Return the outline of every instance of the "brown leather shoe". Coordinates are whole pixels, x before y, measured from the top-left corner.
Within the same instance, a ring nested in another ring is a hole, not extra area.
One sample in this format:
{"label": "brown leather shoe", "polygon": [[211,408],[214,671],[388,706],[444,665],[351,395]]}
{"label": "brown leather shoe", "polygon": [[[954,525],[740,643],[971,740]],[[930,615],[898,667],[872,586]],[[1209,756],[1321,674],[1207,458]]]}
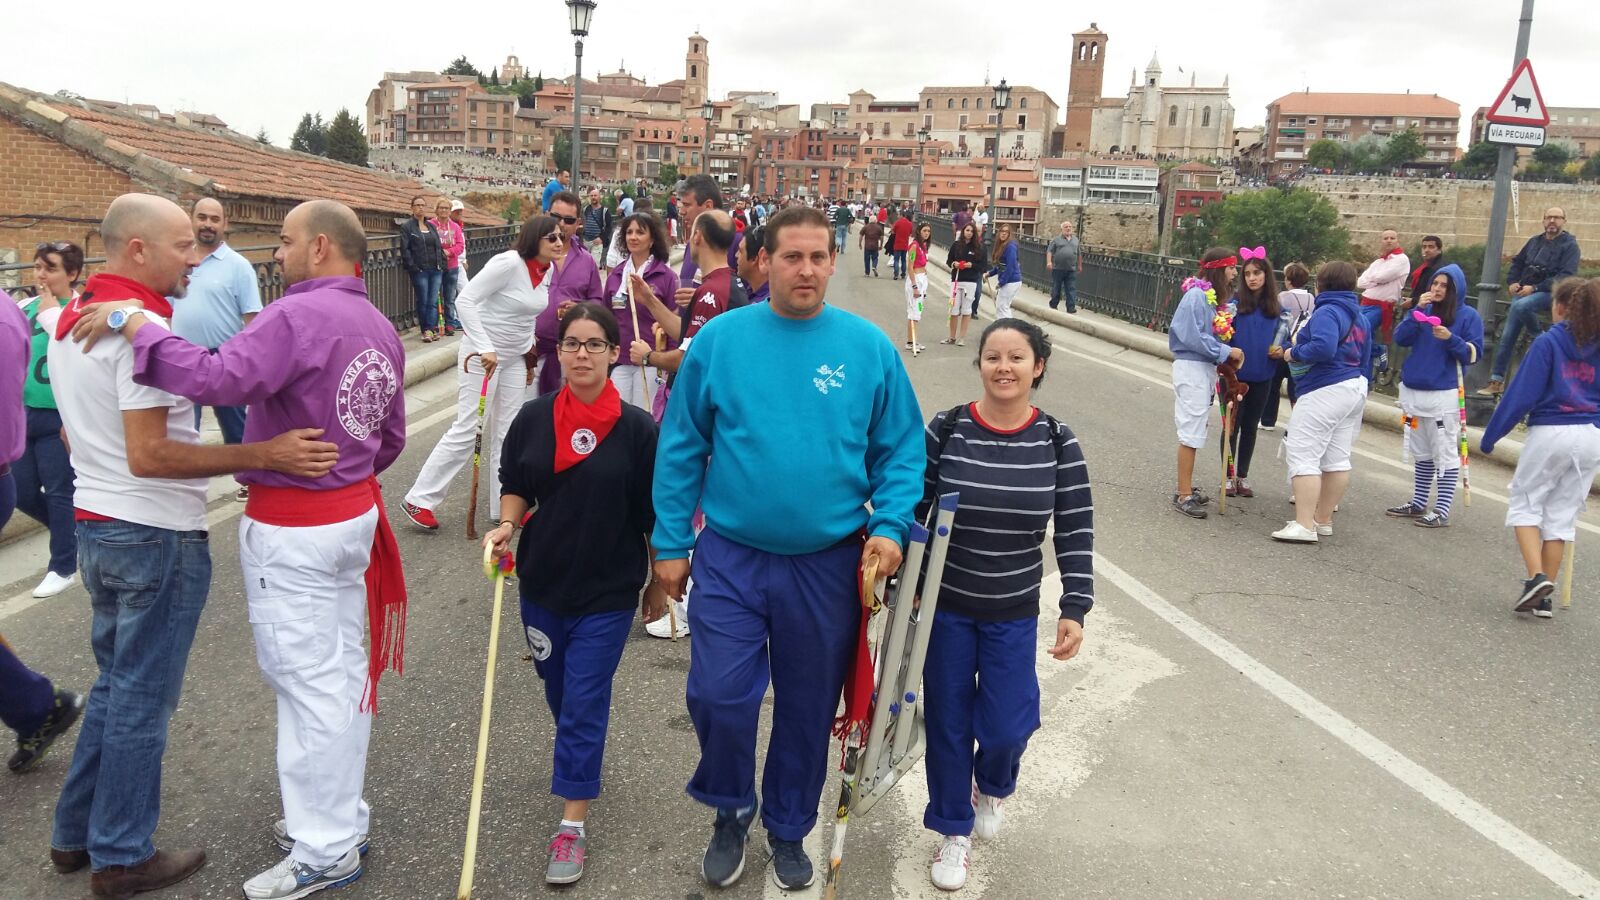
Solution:
{"label": "brown leather shoe", "polygon": [[50,861],[59,874],[68,874],[78,871],[91,863],[87,850],[60,850],[53,847],[50,850]]}
{"label": "brown leather shoe", "polygon": [[177,883],[189,877],[205,865],[207,857],[202,849],[169,851],[157,850],[155,854],[143,863],[133,867],[113,866],[92,874],[91,890],[94,897],[112,900],[130,900],[136,893],[157,890]]}

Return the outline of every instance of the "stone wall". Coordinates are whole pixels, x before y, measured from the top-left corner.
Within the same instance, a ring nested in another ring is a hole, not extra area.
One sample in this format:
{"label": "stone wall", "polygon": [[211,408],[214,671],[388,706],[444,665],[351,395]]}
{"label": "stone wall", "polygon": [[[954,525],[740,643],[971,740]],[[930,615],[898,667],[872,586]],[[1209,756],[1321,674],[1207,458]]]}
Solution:
{"label": "stone wall", "polygon": [[1091,202],[1081,206],[1076,204],[1042,204],[1033,234],[1045,240],[1058,235],[1061,221],[1072,221],[1077,225],[1080,238],[1087,244],[1131,251],[1148,252],[1156,248],[1158,239],[1159,207],[1153,204],[1128,204]]}
{"label": "stone wall", "polygon": [[[1302,179],[1298,186],[1323,194],[1339,210],[1341,223],[1358,243],[1375,246],[1380,232],[1387,228],[1397,228],[1408,248],[1426,234],[1440,235],[1447,247],[1485,242],[1493,199],[1493,182],[1449,179],[1340,176],[1315,176]],[[1567,229],[1578,238],[1585,262],[1600,260],[1600,186],[1519,182],[1513,195],[1515,202],[1507,216],[1505,254],[1514,254],[1528,237],[1541,232],[1543,212],[1550,206],[1562,206],[1567,216]]]}

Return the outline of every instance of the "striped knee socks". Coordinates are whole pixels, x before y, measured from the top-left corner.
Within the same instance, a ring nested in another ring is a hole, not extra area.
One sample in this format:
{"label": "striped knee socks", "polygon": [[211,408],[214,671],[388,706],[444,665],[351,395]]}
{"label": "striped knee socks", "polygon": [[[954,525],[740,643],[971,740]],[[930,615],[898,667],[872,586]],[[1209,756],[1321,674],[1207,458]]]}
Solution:
{"label": "striped knee socks", "polygon": [[1425,460],[1417,459],[1414,464],[1414,492],[1411,505],[1420,509],[1427,509],[1429,497],[1431,493],[1436,471],[1435,463],[1431,460]]}
{"label": "striped knee socks", "polygon": [[1459,468],[1448,470],[1442,473],[1438,483],[1435,511],[1442,516],[1449,517],[1459,474]]}

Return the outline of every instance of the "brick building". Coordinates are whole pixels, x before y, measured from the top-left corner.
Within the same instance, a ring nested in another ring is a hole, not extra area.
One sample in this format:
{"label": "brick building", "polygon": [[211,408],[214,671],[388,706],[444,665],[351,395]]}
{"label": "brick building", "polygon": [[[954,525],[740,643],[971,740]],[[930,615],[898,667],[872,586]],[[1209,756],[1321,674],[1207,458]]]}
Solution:
{"label": "brick building", "polygon": [[1057,124],[1059,107],[1044,91],[1024,85],[1012,86],[1008,110],[993,110],[994,88],[988,85],[956,87],[925,87],[918,95],[918,117],[911,131],[899,136],[914,136],[916,128],[926,128],[934,139],[948,141],[956,146],[958,154],[965,152],[974,156],[992,156],[998,139],[1001,155],[1034,158],[1049,154],[1052,135]]}
{"label": "brick building", "polygon": [[1163,210],[1163,229],[1176,225],[1183,216],[1196,213],[1205,205],[1222,199],[1223,193],[1221,182],[1222,170],[1216,167],[1191,161],[1162,173],[1158,180],[1160,200]]}
{"label": "brick building", "polygon": [[512,152],[515,111],[517,107],[517,97],[507,94],[491,94],[475,81],[467,82],[437,82],[407,85],[406,131],[405,146],[503,154]]}
{"label": "brick building", "polygon": [[1288,173],[1304,165],[1307,149],[1320,138],[1343,142],[1354,142],[1370,134],[1387,137],[1408,129],[1415,132],[1425,147],[1425,157],[1410,164],[1416,167],[1445,168],[1457,158],[1460,123],[1460,105],[1434,94],[1320,93],[1305,91],[1285,95],[1268,104],[1264,152],[1272,173]]}
{"label": "brick building", "polygon": [[[221,200],[231,221],[231,242],[236,246],[275,244],[283,216],[297,203],[314,198],[331,198],[353,207],[370,234],[392,234],[414,195],[438,196],[418,182],[309,155],[265,146],[251,139],[97,107],[85,101],[61,99],[0,83],[0,184],[0,208],[15,226],[0,232],[0,260],[27,261],[38,242],[66,239],[79,244],[91,258],[104,252],[97,228],[108,203],[120,194],[139,191],[164,195],[186,206],[205,195]],[[476,225],[501,224],[498,218],[469,208],[467,222]]]}

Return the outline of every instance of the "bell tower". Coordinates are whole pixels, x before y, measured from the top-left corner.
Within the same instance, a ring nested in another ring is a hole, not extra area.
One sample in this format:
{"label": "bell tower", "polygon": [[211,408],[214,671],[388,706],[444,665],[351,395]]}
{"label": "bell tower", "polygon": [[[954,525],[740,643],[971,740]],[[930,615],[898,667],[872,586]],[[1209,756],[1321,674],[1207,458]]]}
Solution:
{"label": "bell tower", "polygon": [[709,69],[708,42],[698,32],[689,37],[685,65],[684,87],[682,93],[682,106],[685,116],[694,116],[699,114],[699,109],[705,100],[709,99]]}
{"label": "bell tower", "polygon": [[1108,36],[1098,29],[1096,22],[1091,24],[1088,28],[1073,35],[1063,152],[1070,154],[1090,152],[1093,125],[1093,117],[1102,93],[1106,48]]}

